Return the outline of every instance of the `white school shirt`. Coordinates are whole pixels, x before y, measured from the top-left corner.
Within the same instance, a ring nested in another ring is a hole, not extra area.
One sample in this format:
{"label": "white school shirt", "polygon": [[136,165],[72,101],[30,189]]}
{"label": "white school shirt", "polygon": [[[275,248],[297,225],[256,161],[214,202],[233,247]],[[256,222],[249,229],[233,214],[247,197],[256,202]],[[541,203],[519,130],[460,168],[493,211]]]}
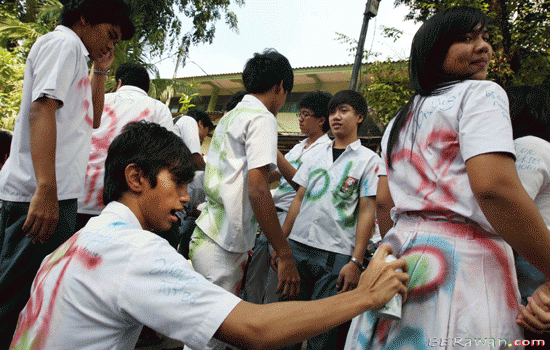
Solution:
{"label": "white school shirt", "polygon": [[241,300],[230,293],[204,279],[166,240],[153,233],[142,229],[137,218],[129,208],[117,201],[107,205],[100,216],[91,219],[86,226],[44,259],[33,283],[30,300],[22,312],[12,346],[19,349],[30,349],[33,342],[40,342],[44,349],[71,350],[134,349],[143,324],[173,339],[180,340],[193,349],[204,349],[225,318]]}
{"label": "white school shirt", "polygon": [[[396,222],[401,213],[413,211],[437,213],[447,219],[467,218],[477,223],[487,231],[496,233],[483,214],[471,189],[465,165],[466,160],[480,154],[503,152],[515,155],[507,96],[504,90],[497,84],[489,81],[465,80],[454,85],[443,94],[426,98],[418,114],[417,122],[405,124],[399,136],[400,143],[394,145],[392,171],[386,171],[386,149],[390,131],[394,120],[387,127],[382,140],[382,153],[383,165],[380,174],[387,174],[390,192],[395,205],[391,212],[392,221]],[[415,133],[415,141],[412,147],[412,137]]]}
{"label": "white school shirt", "polygon": [[532,136],[526,136],[514,140],[516,155],[516,168],[520,179],[529,196],[533,199],[547,226],[550,230],[550,143],[540,138]]}
{"label": "white school shirt", "polygon": [[176,134],[181,137],[184,142],[193,155],[195,153],[202,154],[199,135],[199,130],[197,121],[193,118],[186,115],[182,115],[178,120],[175,125]]}
{"label": "white school shirt", "polygon": [[[302,163],[301,157],[308,152],[313,150],[316,146],[332,142],[326,133],[314,142],[307,148],[304,147],[307,145],[308,138],[302,140],[297,144],[285,155],[285,159],[298,170]],[[274,202],[276,207],[284,211],[288,212],[290,206],[296,194],[296,191],[283,176],[280,180],[279,186],[272,193]]]}
{"label": "white school shirt", "polygon": [[144,90],[135,86],[123,85],[116,92],[106,94],[100,127],[93,130],[89,160],[86,173],[84,194],[78,199],[78,213],[97,215],[105,208],[102,198],[104,183],[105,164],[108,148],[114,138],[120,134],[124,126],[130,122],[144,120],[157,123],[169,130],[174,131],[172,116],[167,106],[161,102],[148,96]]}
{"label": "white school shirt", "polygon": [[236,253],[245,253],[253,248],[258,225],[253,213],[248,196],[248,171],[265,166],[271,171],[276,167],[277,159],[277,122],[273,114],[269,112],[262,102],[252,95],[245,95],[242,101],[231,111],[221,118],[214,132],[210,146],[205,172],[204,188],[207,198],[206,205],[196,223],[201,230],[225,250]]}
{"label": "white school shirt", "polygon": [[93,118],[92,96],[87,64],[89,54],[81,40],[70,28],[60,25],[55,30],[40,37],[30,50],[26,63],[20,112],[16,121],[11,147],[10,156],[0,172],[0,199],[8,201],[23,202],[30,202],[37,186],[30,146],[30,128],[29,113],[31,104],[39,98],[46,97],[59,101],[62,105],[55,113],[57,131],[55,164],[58,200],[75,199],[82,194],[86,167],[90,148]]}
{"label": "white school shirt", "polygon": [[322,144],[302,158],[302,164],[292,180],[306,189],[300,210],[288,239],[293,240],[318,249],[352,256],[355,245],[357,220],[357,211],[360,197],[376,196],[380,158],[371,150],[361,145],[361,141],[357,140],[347,146],[343,153],[333,162],[333,142]]}

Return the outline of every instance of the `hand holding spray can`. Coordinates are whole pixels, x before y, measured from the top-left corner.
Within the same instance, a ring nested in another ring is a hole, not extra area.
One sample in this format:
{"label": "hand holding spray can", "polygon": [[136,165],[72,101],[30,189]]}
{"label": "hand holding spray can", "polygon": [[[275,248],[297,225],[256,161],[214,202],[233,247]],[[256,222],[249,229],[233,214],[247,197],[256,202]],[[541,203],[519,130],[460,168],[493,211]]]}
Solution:
{"label": "hand holding spray can", "polygon": [[[402,304],[402,295],[398,292],[390,301],[380,308],[374,311],[380,317],[386,318],[394,320],[401,320]],[[398,259],[393,255],[389,255],[385,257],[385,262],[390,263]],[[403,272],[400,268],[395,270],[399,272]]]}

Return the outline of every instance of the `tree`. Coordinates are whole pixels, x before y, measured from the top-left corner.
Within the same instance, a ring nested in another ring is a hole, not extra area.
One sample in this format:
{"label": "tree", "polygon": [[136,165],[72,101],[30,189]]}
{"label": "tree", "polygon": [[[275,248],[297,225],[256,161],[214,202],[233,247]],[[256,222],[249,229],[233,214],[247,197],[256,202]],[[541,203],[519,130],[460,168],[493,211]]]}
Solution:
{"label": "tree", "polygon": [[[233,3],[239,6],[245,5],[243,0],[127,0],[132,10],[132,17],[136,30],[136,34],[131,40],[119,43],[115,50],[115,61],[112,66],[111,73],[106,85],[106,91],[113,89],[116,85],[113,75],[119,65],[125,62],[133,62],[145,65],[156,78],[159,71],[150,62],[152,57],[159,57],[167,51],[171,51],[176,48],[178,57],[177,66],[184,64],[190,45],[201,43],[211,43],[215,33],[215,25],[224,15],[225,23],[231,28],[237,31],[237,17],[229,7]],[[0,0],[0,47],[11,52],[17,48],[17,55],[10,55],[11,59],[18,59],[23,65],[30,48],[38,37],[54,29],[56,25],[63,6],[68,0],[28,0],[24,1],[10,0]],[[0,95],[0,102],[3,106],[4,95]],[[19,76],[15,75],[12,79]]]}
{"label": "tree", "polygon": [[493,19],[493,23],[489,27],[492,39],[492,45],[495,50],[494,61],[490,69],[489,78],[504,86],[517,85],[536,85],[550,82],[550,0],[437,0],[395,0],[395,5],[407,5],[411,11],[405,18],[423,22],[437,12],[451,6],[460,5],[467,5],[481,9]]}
{"label": "tree", "polygon": [[[358,90],[364,95],[369,107],[369,115],[381,131],[383,132],[388,123],[396,114],[399,109],[407,102],[414,92],[410,84],[410,80],[408,75],[407,60],[403,60],[393,61],[389,58],[384,61],[376,61],[367,64],[368,58],[377,58],[381,54],[377,52],[364,51],[361,75],[366,77],[366,84],[360,84]],[[357,49],[357,40],[348,37],[341,33],[337,33],[337,40],[348,45],[350,54],[354,57]],[[382,32],[384,37],[392,39],[394,42],[399,39],[403,32],[395,28],[391,28],[382,26]],[[364,122],[362,127],[367,126]],[[363,128],[360,133],[364,132]]]}

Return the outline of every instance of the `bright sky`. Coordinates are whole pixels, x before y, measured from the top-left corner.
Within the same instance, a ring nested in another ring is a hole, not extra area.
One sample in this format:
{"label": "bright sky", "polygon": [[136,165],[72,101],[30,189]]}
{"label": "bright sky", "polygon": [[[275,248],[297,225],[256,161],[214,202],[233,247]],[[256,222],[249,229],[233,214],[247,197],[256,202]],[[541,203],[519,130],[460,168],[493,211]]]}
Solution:
{"label": "bright sky", "polygon": [[[350,55],[348,44],[337,42],[337,33],[342,33],[354,39],[359,39],[366,4],[366,0],[245,0],[244,7],[232,6],[233,11],[237,14],[239,34],[231,30],[222,19],[217,23],[215,36],[212,44],[201,44],[190,48],[189,57],[185,67],[178,69],[177,77],[182,77],[241,72],[246,62],[256,52],[260,52],[269,47],[273,47],[288,58],[293,68],[353,63],[354,57]],[[382,53],[381,58],[404,59],[408,57],[412,38],[420,24],[404,20],[409,8],[402,6],[394,8],[393,0],[381,0],[378,15],[370,20],[364,49]],[[175,55],[157,64],[161,78],[172,78],[174,73]],[[404,31],[403,37],[395,42],[391,39],[384,38],[382,30],[383,26],[397,28]]]}

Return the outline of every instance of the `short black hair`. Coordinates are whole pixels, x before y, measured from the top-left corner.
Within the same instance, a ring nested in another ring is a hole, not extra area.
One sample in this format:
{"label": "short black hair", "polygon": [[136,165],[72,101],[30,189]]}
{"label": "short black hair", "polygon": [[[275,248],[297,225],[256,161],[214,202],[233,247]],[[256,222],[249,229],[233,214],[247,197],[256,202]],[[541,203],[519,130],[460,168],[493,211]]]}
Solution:
{"label": "short black hair", "polygon": [[322,128],[325,133],[330,129],[329,118],[328,105],[332,97],[330,93],[322,91],[317,90],[317,91],[310,92],[303,95],[300,99],[298,103],[298,108],[306,108],[312,110],[315,118],[320,118],[324,117],[325,121]]}
{"label": "short black hair", "polygon": [[128,191],[128,186],[125,176],[125,169],[130,164],[135,164],[141,169],[153,188],[157,186],[157,177],[161,170],[168,169],[176,178],[177,184],[188,183],[194,179],[195,167],[189,150],[180,137],[158,124],[141,120],[143,121],[129,123],[123,128],[122,133],[113,140],[109,147],[105,165],[103,200],[104,205],[121,198],[124,193]]}
{"label": "short black hair", "polygon": [[9,156],[10,152],[12,138],[12,134],[11,132],[6,130],[0,129],[0,162],[3,162],[6,157]]}
{"label": "short black hair", "polygon": [[354,108],[356,113],[363,116],[363,122],[368,116],[368,107],[365,99],[363,95],[357,91],[351,90],[342,90],[335,94],[330,100],[328,105],[329,115],[333,113],[338,107],[343,104],[347,104]]}
{"label": "short black hair", "polygon": [[246,64],[242,74],[243,82],[248,93],[257,94],[265,93],[282,81],[283,83],[283,90],[288,93],[292,92],[294,81],[294,76],[292,68],[287,58],[274,49],[267,49],[262,53],[255,53],[253,57]]}
{"label": "short black hair", "polygon": [[226,103],[224,111],[228,112],[235,108],[238,103],[242,101],[243,97],[247,94],[247,92],[243,90],[241,90],[236,93],[230,96]]}
{"label": "short black hair", "polygon": [[121,40],[128,40],[134,36],[135,28],[130,18],[131,10],[127,3],[123,0],[65,0],[59,23],[70,28],[83,18],[91,25],[95,25],[103,23],[108,23],[120,27],[122,35]]}
{"label": "short black hair", "polygon": [[214,130],[214,125],[209,116],[206,112],[199,110],[191,110],[187,112],[187,115],[191,117],[197,121],[197,124],[200,120],[202,123],[202,125],[210,130]]}
{"label": "short black hair", "polygon": [[134,63],[122,63],[117,69],[115,75],[116,83],[120,80],[122,81],[122,85],[128,85],[135,86],[147,92],[149,91],[150,83],[150,78],[146,68],[142,65]]}
{"label": "short black hair", "polygon": [[526,136],[535,136],[550,142],[550,85],[543,85],[539,86],[518,86],[505,88],[509,99],[510,112],[510,116],[513,132],[514,139]]}

